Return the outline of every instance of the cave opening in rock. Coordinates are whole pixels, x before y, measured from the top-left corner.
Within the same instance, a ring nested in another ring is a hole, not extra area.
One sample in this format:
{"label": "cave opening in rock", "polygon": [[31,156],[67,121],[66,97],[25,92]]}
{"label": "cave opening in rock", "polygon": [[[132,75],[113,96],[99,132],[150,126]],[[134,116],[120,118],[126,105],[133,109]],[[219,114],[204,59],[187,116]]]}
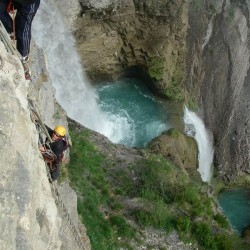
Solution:
{"label": "cave opening in rock", "polygon": [[127,67],[118,77],[118,79],[126,78],[131,79],[136,79],[144,84],[148,91],[152,92],[153,95],[157,95],[156,88],[155,90],[155,85],[154,81],[150,76],[147,71],[147,68],[143,65],[132,65],[134,66]]}
{"label": "cave opening in rock", "polygon": [[98,102],[102,112],[104,112],[110,123],[115,124],[110,134],[109,139],[114,142],[132,147],[145,147],[148,142],[165,131],[171,128],[173,125],[170,120],[171,114],[173,110],[172,104],[155,96],[152,89],[153,81],[142,66],[134,66],[127,69],[119,75],[119,77],[114,82],[108,81],[100,83],[95,86],[99,97]]}

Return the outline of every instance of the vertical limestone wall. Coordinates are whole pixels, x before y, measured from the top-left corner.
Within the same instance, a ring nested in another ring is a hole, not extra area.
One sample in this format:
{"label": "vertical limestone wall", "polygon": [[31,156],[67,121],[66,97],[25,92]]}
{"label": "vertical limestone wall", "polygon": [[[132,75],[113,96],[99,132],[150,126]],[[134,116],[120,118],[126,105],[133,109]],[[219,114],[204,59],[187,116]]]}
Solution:
{"label": "vertical limestone wall", "polygon": [[25,80],[22,66],[19,60],[15,57],[8,53],[0,41],[1,68],[0,73],[0,83],[1,85],[0,98],[1,107],[0,112],[0,153],[1,157],[0,166],[0,198],[1,202],[0,211],[0,249],[60,249],[61,241],[58,237],[59,230],[61,223],[61,219],[59,215],[53,198],[52,197],[49,183],[46,174],[44,162],[38,150],[38,136],[34,125],[30,119],[30,114],[28,109],[27,96],[30,84]]}
{"label": "vertical limestone wall", "polygon": [[31,45],[31,58],[30,63],[32,74],[32,81],[25,81],[23,68],[19,59],[6,51],[5,47],[1,41],[0,42],[0,150],[1,159],[0,164],[0,239],[0,249],[23,249],[27,250],[32,249],[82,249],[77,243],[69,223],[69,219],[72,220],[76,230],[81,231],[80,237],[83,238],[85,249],[90,249],[89,239],[86,235],[86,229],[79,221],[77,211],[77,196],[67,183],[57,186],[64,204],[69,204],[68,200],[75,201],[70,203],[70,207],[66,206],[67,216],[59,209],[52,192],[52,187],[49,182],[44,161],[38,149],[38,134],[34,124],[31,120],[27,98],[32,99],[39,110],[44,123],[48,125],[52,128],[58,124],[64,125],[67,129],[67,120],[66,113],[60,106],[55,99],[55,91],[53,87],[47,70],[46,55],[34,44]]}
{"label": "vertical limestone wall", "polygon": [[213,1],[210,3],[204,3],[199,6],[192,6],[189,13],[190,28],[188,32],[188,48],[187,69],[189,77],[186,86],[187,90],[191,93],[203,111],[202,115],[208,128],[213,132],[215,140],[215,164],[219,171],[219,176],[227,180],[233,180],[242,175],[250,173],[250,144],[249,140],[250,132],[250,124],[249,120],[250,110],[250,51],[249,6],[248,1]]}

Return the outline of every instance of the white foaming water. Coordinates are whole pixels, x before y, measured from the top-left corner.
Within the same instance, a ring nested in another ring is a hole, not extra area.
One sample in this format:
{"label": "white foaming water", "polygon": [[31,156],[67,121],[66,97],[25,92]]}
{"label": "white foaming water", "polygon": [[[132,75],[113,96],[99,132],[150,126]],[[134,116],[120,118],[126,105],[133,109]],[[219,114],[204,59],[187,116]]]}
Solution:
{"label": "white foaming water", "polygon": [[213,20],[209,20],[211,21],[209,22],[205,38],[204,39],[202,46],[202,50],[203,50],[205,46],[206,46],[209,41],[210,37],[211,38],[213,27]]}
{"label": "white foaming water", "polygon": [[203,181],[209,183],[211,179],[212,175],[212,166],[214,150],[211,135],[210,137],[209,132],[205,127],[203,121],[193,112],[189,111],[185,106],[184,111],[184,113],[185,131],[187,135],[193,137],[196,141],[198,145],[199,155],[199,166],[198,170],[200,174]]}
{"label": "white foaming water", "polygon": [[[103,125],[102,116],[97,105],[97,97],[95,93],[88,83],[84,75],[75,47],[75,42],[71,33],[65,30],[62,17],[56,5],[52,6],[45,1],[42,1],[33,24],[32,30],[32,34],[38,46],[46,51],[48,59],[48,64],[49,74],[53,85],[56,90],[56,97],[60,104],[67,112],[70,117],[90,128],[100,131],[99,124]],[[97,116],[99,117],[98,125],[96,124]]]}
{"label": "white foaming water", "polygon": [[110,134],[110,137],[113,138],[113,142],[127,145],[131,146],[135,146],[136,141],[135,136],[135,128],[134,123],[128,114],[125,110],[121,110],[120,113],[115,115],[111,113],[109,115],[109,121],[111,124],[115,124],[115,126],[113,130]]}
{"label": "white foaming water", "polygon": [[75,41],[71,33],[65,28],[61,14],[58,8],[53,2],[42,1],[33,23],[32,32],[33,37],[39,47],[46,51],[48,59],[48,65],[49,75],[53,85],[56,90],[56,98],[60,104],[67,112],[68,116],[89,128],[106,135],[111,141],[117,143],[129,132],[122,126],[129,127],[128,122],[129,121],[119,120],[119,117],[111,117],[101,112],[97,102],[98,97],[94,90],[90,85],[84,74],[80,60],[75,47]]}
{"label": "white foaming water", "polygon": [[[56,5],[53,1],[43,0],[35,17],[32,28],[32,35],[38,46],[46,52],[48,60],[48,68],[49,74],[52,84],[56,91],[56,98],[60,104],[67,112],[68,116],[89,128],[103,134],[109,138],[112,142],[124,144],[130,146],[136,146],[136,127],[135,123],[128,113],[124,110],[120,110],[118,114],[113,114],[109,111],[102,112],[98,103],[98,98],[97,94],[89,83],[83,71],[81,63],[75,47],[75,41],[71,33],[66,30],[61,13]],[[156,126],[161,132],[166,129],[157,123],[149,127],[150,133],[154,132]]]}

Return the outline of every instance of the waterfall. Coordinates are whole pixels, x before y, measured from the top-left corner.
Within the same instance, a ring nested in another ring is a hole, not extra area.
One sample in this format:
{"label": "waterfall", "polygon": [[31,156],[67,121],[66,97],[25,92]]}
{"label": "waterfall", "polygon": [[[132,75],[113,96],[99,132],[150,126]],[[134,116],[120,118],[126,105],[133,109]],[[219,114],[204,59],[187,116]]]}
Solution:
{"label": "waterfall", "polygon": [[209,41],[210,37],[211,38],[213,27],[213,20],[209,20],[211,21],[209,22],[205,38],[203,39],[202,50],[203,50],[205,46],[206,46]]}
{"label": "waterfall", "polygon": [[190,111],[185,107],[184,110],[184,115],[185,131],[187,135],[193,137],[196,141],[198,146],[199,154],[198,159],[199,157],[199,166],[198,170],[200,174],[203,181],[209,183],[211,179],[212,175],[212,168],[213,156],[214,152],[212,138],[209,132],[205,127],[204,123],[203,122],[195,113]]}
{"label": "waterfall", "polygon": [[[136,127],[134,119],[131,119],[132,115],[127,112],[125,108],[121,109],[117,113],[113,113],[113,109],[103,110],[102,104],[98,94],[90,84],[85,74],[75,47],[75,41],[73,36],[70,31],[66,29],[61,13],[54,1],[44,0],[41,3],[32,25],[32,36],[39,48],[46,52],[47,56],[49,76],[52,84],[55,89],[55,97],[64,110],[66,110],[68,116],[85,126],[106,136],[113,142],[122,144],[127,143],[126,145],[132,146],[136,146]],[[162,122],[155,121],[151,123],[140,124],[141,127],[147,127],[145,133],[154,136],[159,134],[167,128]],[[131,100],[132,108],[135,109],[135,105]],[[131,113],[136,113],[133,109]],[[138,106],[138,110],[142,109]],[[153,129],[157,129],[156,133]]]}
{"label": "waterfall", "polygon": [[82,124],[109,137],[111,136],[112,126],[107,120],[104,114],[100,110],[97,103],[98,98],[93,88],[90,86],[82,68],[75,46],[75,41],[72,34],[64,26],[63,19],[60,12],[55,3],[49,3],[44,0],[41,3],[33,23],[32,30],[32,35],[37,45],[46,52],[48,60],[48,66],[49,74],[52,84],[56,91],[56,98],[60,104],[67,112],[68,116]]}

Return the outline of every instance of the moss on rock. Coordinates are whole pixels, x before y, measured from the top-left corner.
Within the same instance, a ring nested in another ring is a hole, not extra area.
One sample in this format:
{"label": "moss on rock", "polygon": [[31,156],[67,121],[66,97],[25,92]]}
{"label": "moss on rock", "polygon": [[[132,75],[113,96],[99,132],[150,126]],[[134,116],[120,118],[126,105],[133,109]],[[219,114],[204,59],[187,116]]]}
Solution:
{"label": "moss on rock", "polygon": [[150,58],[148,62],[148,72],[151,77],[152,78],[157,81],[159,81],[163,80],[164,66],[164,58],[158,57],[152,57],[154,58]]}
{"label": "moss on rock", "polygon": [[176,166],[180,166],[184,171],[189,170],[196,170],[198,163],[198,150],[197,145],[194,139],[185,135],[176,129],[171,129],[166,133],[161,135],[154,139],[148,144],[148,148],[154,153],[163,155],[165,157],[170,159]]}
{"label": "moss on rock", "polygon": [[181,73],[179,73],[176,71],[173,75],[170,80],[167,84],[167,87],[165,91],[165,94],[167,98],[173,101],[182,101],[184,98],[183,91],[181,85],[183,77],[182,77]]}

